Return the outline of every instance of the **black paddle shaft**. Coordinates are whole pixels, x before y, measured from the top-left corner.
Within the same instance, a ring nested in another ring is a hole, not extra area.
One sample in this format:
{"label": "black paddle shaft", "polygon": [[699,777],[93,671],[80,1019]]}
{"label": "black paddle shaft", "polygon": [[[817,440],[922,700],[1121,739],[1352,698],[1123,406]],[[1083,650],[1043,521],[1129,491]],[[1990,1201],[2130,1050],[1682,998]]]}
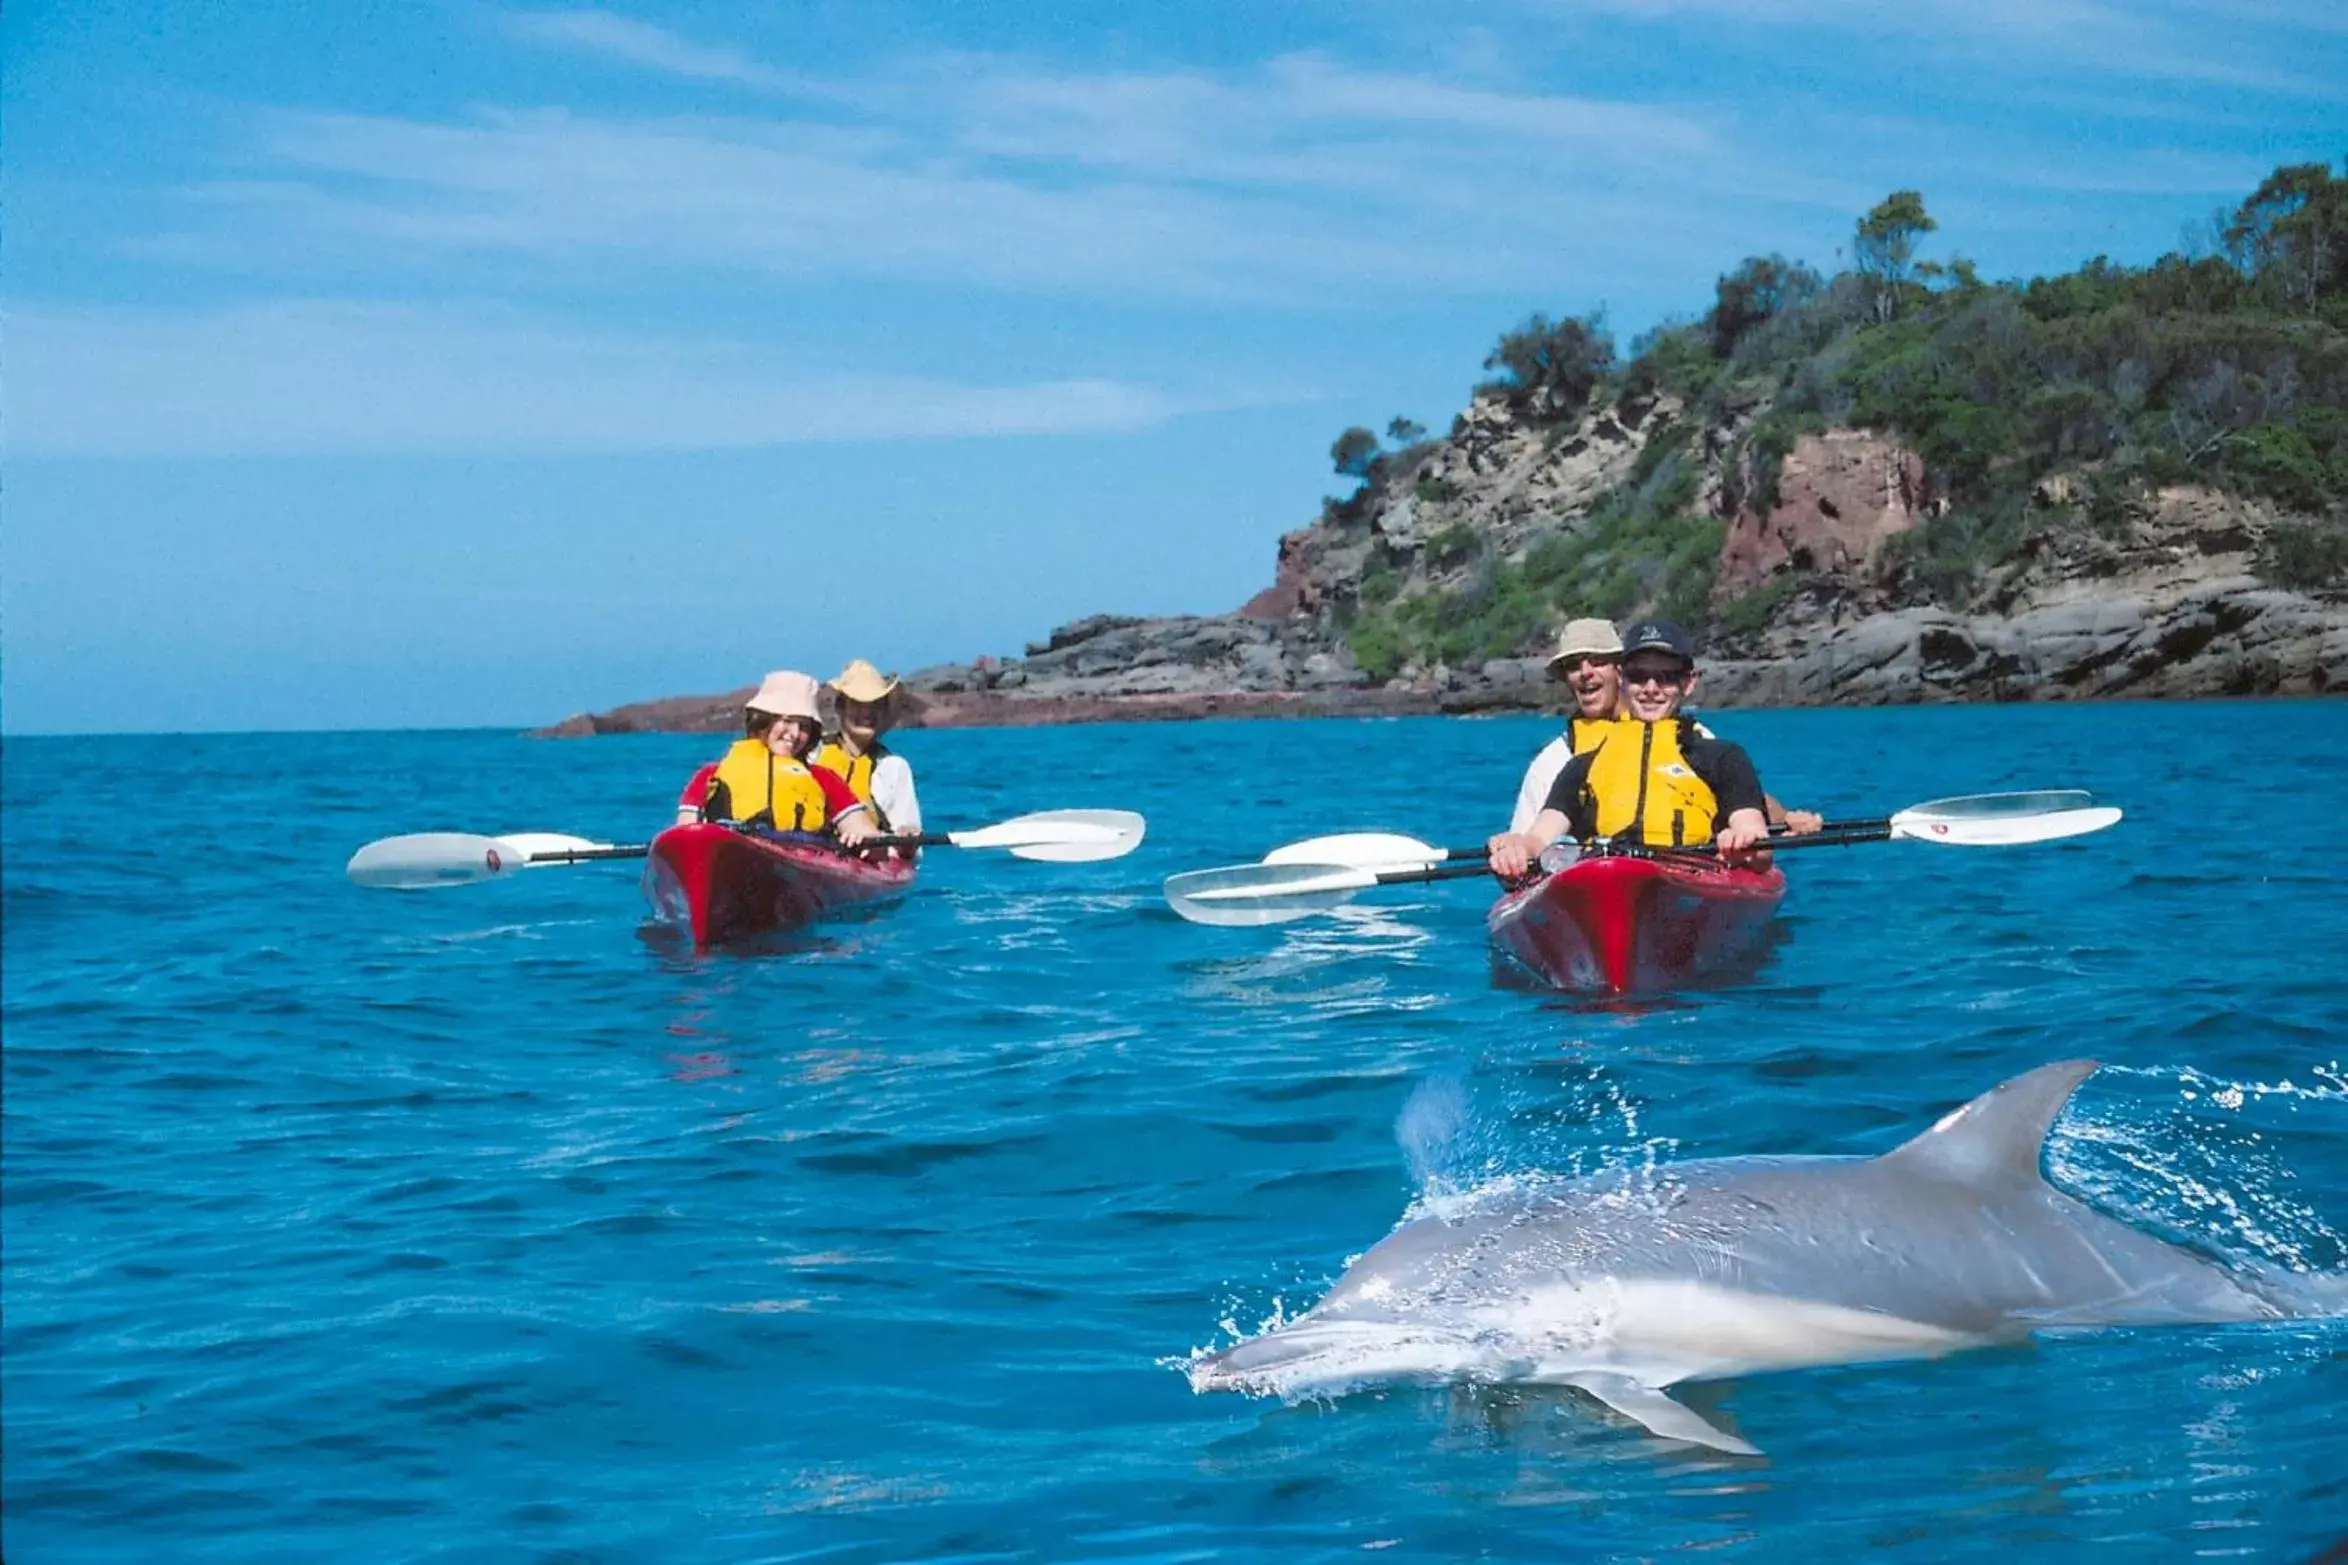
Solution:
{"label": "black paddle shaft", "polygon": [[[641,859],[649,854],[650,843],[578,849],[551,850],[530,854],[526,861],[531,864],[561,864],[602,860]],[[828,844],[835,851],[851,855],[866,849],[905,849],[949,844],[949,835],[942,833],[878,834],[851,846],[837,843]],[[736,830],[754,836],[759,834],[746,830],[737,823],[721,823],[734,825]]]}
{"label": "black paddle shaft", "polygon": [[[1824,821],[1818,833],[1796,838],[1783,823],[1770,827],[1772,848],[1791,846],[1801,842],[1815,842],[1819,845],[1838,845],[1883,839],[1888,836],[1888,817]],[[1444,859],[1454,861],[1483,860],[1489,857],[1489,847],[1481,846],[1439,849]],[[1710,852],[1698,844],[1685,848],[1658,851]],[[1619,844],[1611,850],[1618,854],[1635,850]]]}
{"label": "black paddle shaft", "polygon": [[610,846],[582,849],[568,849],[537,852],[527,856],[526,862],[530,864],[551,864],[643,858],[648,854],[650,844],[643,844]]}
{"label": "black paddle shaft", "polygon": [[[1800,836],[1773,836],[1757,846],[1755,851],[1777,852],[1806,847],[1844,847],[1864,843],[1889,840],[1892,834],[1888,822],[1834,823],[1818,833]],[[1652,855],[1704,859],[1718,858],[1717,845],[1702,844],[1670,848],[1629,850]]]}
{"label": "black paddle shaft", "polygon": [[1375,882],[1380,885],[1417,883],[1485,876],[1491,872],[1483,862],[1469,864],[1443,865],[1375,873]]}

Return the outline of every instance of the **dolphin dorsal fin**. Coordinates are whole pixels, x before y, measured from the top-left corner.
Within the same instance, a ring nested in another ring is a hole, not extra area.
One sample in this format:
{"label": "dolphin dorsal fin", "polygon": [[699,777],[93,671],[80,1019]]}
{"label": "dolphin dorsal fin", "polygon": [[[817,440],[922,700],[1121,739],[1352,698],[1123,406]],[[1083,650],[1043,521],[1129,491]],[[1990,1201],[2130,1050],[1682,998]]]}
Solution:
{"label": "dolphin dorsal fin", "polygon": [[1885,1156],[1883,1161],[1932,1172],[1940,1177],[1978,1185],[2038,1179],[2045,1136],[2080,1083],[2099,1066],[2094,1060],[2072,1060],[2045,1065],[2003,1083],[1944,1116],[1930,1128]]}

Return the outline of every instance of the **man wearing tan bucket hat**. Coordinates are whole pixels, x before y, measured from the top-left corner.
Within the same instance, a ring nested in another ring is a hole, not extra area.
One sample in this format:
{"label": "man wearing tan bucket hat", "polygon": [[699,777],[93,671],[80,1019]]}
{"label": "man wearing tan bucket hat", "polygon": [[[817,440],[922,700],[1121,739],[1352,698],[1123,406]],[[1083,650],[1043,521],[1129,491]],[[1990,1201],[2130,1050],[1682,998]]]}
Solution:
{"label": "man wearing tan bucket hat", "polygon": [[1612,623],[1602,619],[1574,619],[1565,626],[1547,668],[1550,677],[1565,683],[1573,702],[1564,733],[1544,747],[1531,762],[1521,783],[1509,831],[1523,833],[1541,810],[1556,779],[1573,755],[1595,741],[1597,727],[1616,718],[1619,698],[1619,670],[1624,644]]}
{"label": "man wearing tan bucket hat", "polygon": [[837,729],[817,748],[812,760],[842,775],[859,798],[874,809],[883,832],[919,833],[922,820],[909,763],[882,744],[880,737],[901,718],[905,692],[896,677],[883,674],[865,659],[854,659],[827,686],[836,699]]}
{"label": "man wearing tan bucket hat", "polygon": [[680,801],[679,820],[725,821],[787,833],[828,833],[849,847],[877,832],[870,808],[835,771],[810,763],[810,753],[822,733],[817,684],[811,675],[793,671],[770,672],[744,706],[744,737],[733,744],[716,764],[698,773]]}

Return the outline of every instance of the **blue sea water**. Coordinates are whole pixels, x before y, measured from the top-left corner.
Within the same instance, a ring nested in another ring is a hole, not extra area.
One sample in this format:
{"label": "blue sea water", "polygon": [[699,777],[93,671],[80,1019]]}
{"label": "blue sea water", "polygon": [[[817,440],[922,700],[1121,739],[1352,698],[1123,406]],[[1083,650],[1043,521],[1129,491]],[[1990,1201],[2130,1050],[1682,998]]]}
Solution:
{"label": "blue sea water", "polygon": [[1595,1007],[1493,981],[1477,883],[1392,889],[1339,916],[1258,931],[1190,927],[1163,908],[1160,880],[1324,831],[1384,826],[1456,843],[1491,829],[1549,725],[1534,718],[1152,725],[904,735],[934,824],[1085,804],[1145,810],[1150,839],[1124,861],[1061,867],[941,850],[903,905],[754,952],[698,955],[644,931],[632,866],[578,866],[435,893],[366,892],[340,874],[361,841],[398,831],[548,829],[641,841],[712,741],[662,736],[559,744],[481,733],[10,740],[5,750],[4,1553],[16,1565],[85,1560],[1638,1559],[1697,1549],[1742,1559],[2058,1557],[2307,1559],[2348,1535],[2348,1321],[2081,1332],[1942,1360],[1755,1376],[1685,1393],[1768,1453],[1747,1461],[1656,1441],[1571,1390],[1406,1387],[1293,1406],[1188,1390],[1184,1360],[1304,1305],[1426,1195],[1525,1174],[1727,1153],[1874,1153],[2006,1076],[2067,1055],[2104,1059],[2056,1128],[2048,1168],[2070,1190],[2167,1237],[2295,1268],[2348,1268],[2346,707],[2282,703],[1722,714],[1781,798],[1847,815],[2003,787],[2084,786],[2131,812],[2118,830],[2058,846],[1977,852],[1895,844],[1791,856],[1780,942],[1750,982],[1633,1007]]}

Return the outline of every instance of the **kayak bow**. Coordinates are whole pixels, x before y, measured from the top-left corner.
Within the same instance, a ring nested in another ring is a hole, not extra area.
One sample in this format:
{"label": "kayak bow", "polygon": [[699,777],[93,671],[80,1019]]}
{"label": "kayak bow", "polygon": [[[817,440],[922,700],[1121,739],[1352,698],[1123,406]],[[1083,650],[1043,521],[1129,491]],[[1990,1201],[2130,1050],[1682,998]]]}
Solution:
{"label": "kayak bow", "polygon": [[801,927],[822,918],[900,896],[912,885],[916,871],[912,862],[889,858],[877,863],[846,855],[820,841],[798,841],[755,835],[722,824],[690,823],[664,829],[650,844],[641,888],[657,919],[689,928],[696,946],[718,945]]}
{"label": "kayak bow", "polygon": [[1666,990],[1734,968],[1756,953],[1787,886],[1782,871],[1729,868],[1700,861],[1619,855],[1584,858],[1498,900],[1487,919],[1494,955],[1550,987],[1617,996]]}

